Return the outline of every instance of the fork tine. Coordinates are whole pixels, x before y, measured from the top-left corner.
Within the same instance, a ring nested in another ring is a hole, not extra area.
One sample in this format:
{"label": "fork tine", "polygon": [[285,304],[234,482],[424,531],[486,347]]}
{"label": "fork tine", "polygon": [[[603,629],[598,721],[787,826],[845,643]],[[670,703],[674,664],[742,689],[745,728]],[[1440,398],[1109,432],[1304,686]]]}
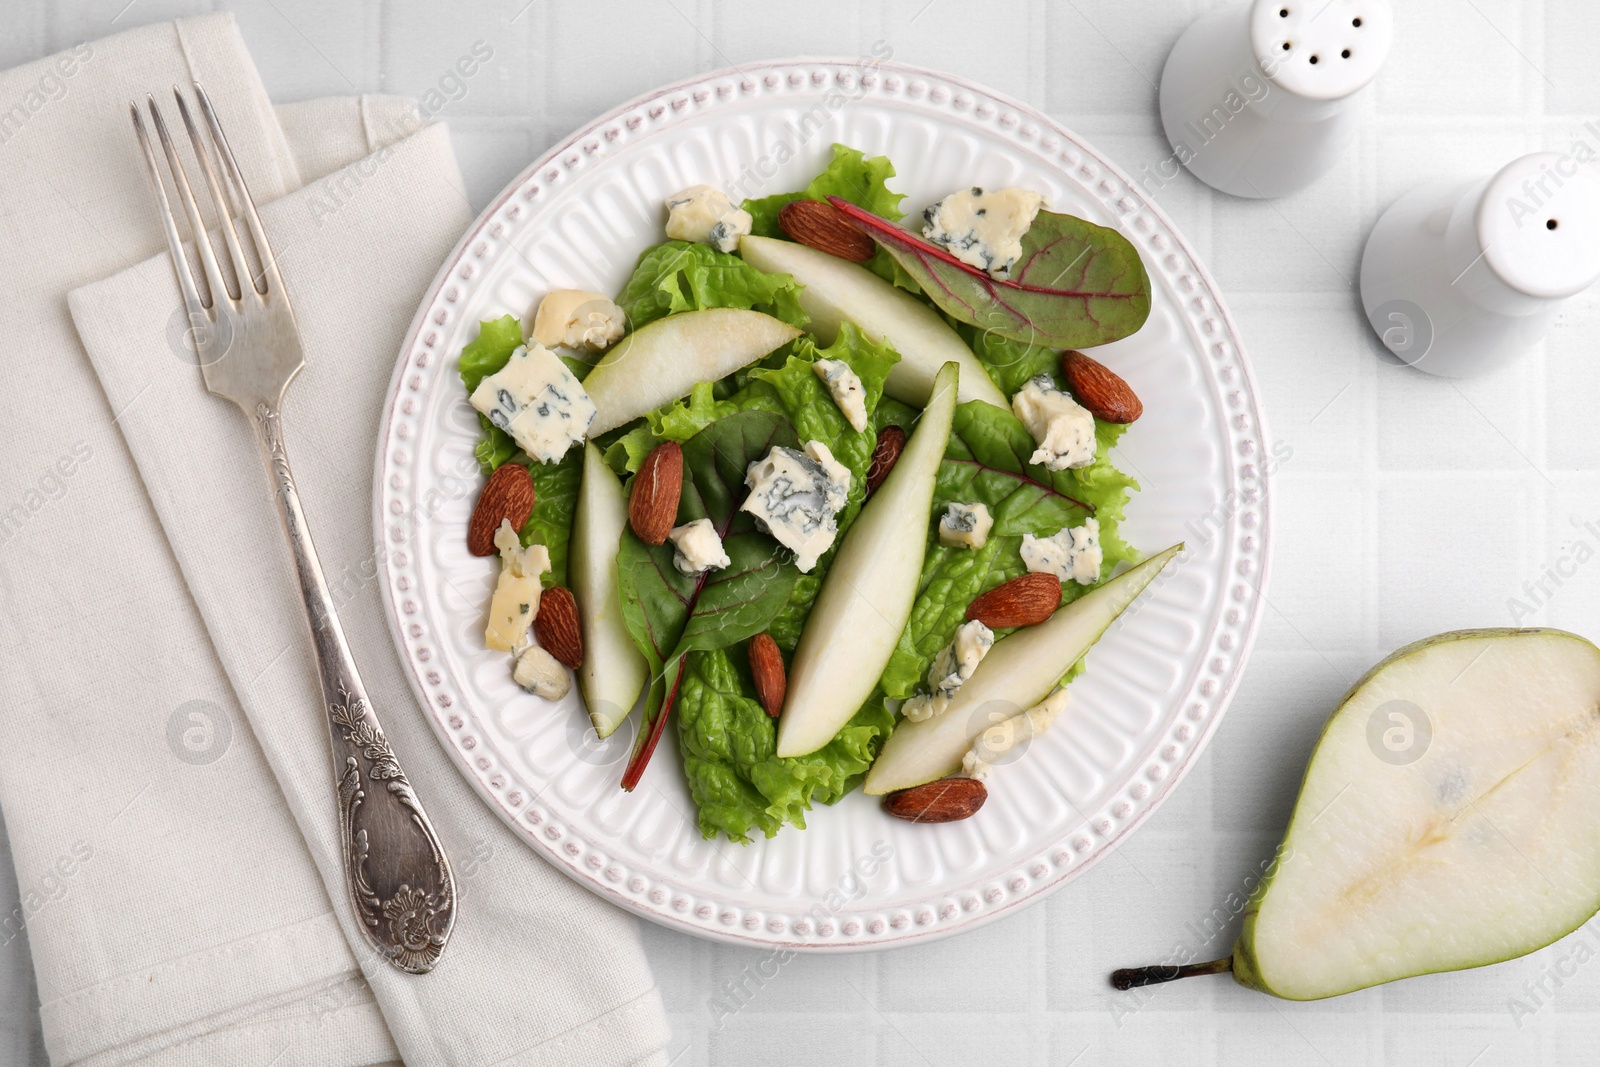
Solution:
{"label": "fork tine", "polygon": [[281,297],[286,296],[277,264],[252,198],[245,183],[241,172],[207,94],[197,80],[193,84],[201,110],[223,163],[232,190],[237,194],[241,212],[261,262],[265,293],[275,291]]}
{"label": "fork tine", "polygon": [[137,104],[130,101],[130,113],[147,167],[147,175],[157,195],[165,234],[168,242],[171,261],[189,316],[206,315],[205,305],[200,298],[182,242],[150,139]]}
{"label": "fork tine", "polygon": [[[203,217],[195,200],[185,171],[155,100],[152,95],[148,98],[148,108],[174,180],[174,185],[190,223],[194,242],[212,298],[211,307],[220,304],[220,297],[231,298],[213,251]],[[219,206],[219,213],[226,210]]]}
{"label": "fork tine", "polygon": [[[174,95],[184,125],[190,138],[194,153],[199,162],[220,218],[220,229],[238,281],[240,296],[245,292],[245,280],[251,278],[252,269],[244,254],[233,222],[231,200],[224,195],[212,163],[210,148],[196,126],[182,93],[174,86]],[[250,289],[256,288],[252,279]]]}

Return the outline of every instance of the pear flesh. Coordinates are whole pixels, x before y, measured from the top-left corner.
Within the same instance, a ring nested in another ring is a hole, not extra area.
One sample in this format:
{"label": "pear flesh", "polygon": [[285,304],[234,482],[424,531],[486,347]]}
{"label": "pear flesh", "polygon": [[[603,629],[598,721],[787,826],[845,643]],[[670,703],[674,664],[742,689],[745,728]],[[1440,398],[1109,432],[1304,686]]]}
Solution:
{"label": "pear flesh", "polygon": [[869,796],[893,792],[945,777],[961,769],[963,755],[970,750],[974,740],[991,725],[1040,703],[1071,666],[1087,652],[1117,617],[1127,608],[1184,546],[1177,544],[1110,579],[1055,612],[1047,621],[1019,630],[995,644],[940,714],[919,722],[901,720],[870,770],[862,788]]}
{"label": "pear flesh", "polygon": [[958,367],[947,363],[936,377],[931,398],[895,465],[852,524],[825,578],[792,659],[775,748],[779,757],[803,756],[826,745],[870,697],[912,612],[925,556],[933,494],[950,433],[958,388]]}
{"label": "pear flesh", "polygon": [[[1407,646],[1382,662],[1355,685],[1326,724],[1309,766],[1277,861],[1246,907],[1242,931],[1230,967],[1240,983],[1289,1000],[1321,999],[1412,976],[1502,962],[1544,947],[1580,926],[1600,909],[1600,649],[1580,636],[1549,629],[1451,631]],[[1112,976],[1119,988],[1227,968],[1228,960],[1193,968],[1137,968]]]}
{"label": "pear flesh", "polygon": [[585,444],[584,466],[572,532],[569,573],[580,610],[580,626],[585,654],[577,673],[580,690],[598,737],[607,738],[628,715],[648,680],[648,665],[630,638],[621,614],[617,552],[627,520],[627,500],[621,480],[604,461],[594,442]]}
{"label": "pear flesh", "polygon": [[1581,637],[1555,630],[1452,632],[1403,648],[1358,683],[1326,725],[1306,775],[1276,871],[1247,913],[1234,958],[1234,976],[1243,983],[1289,999],[1318,999],[1405,977],[1505,961],[1544,946],[1583,924],[1600,906],[1600,649]]}
{"label": "pear flesh", "polygon": [[980,400],[1010,410],[1006,399],[965,343],[932,308],[859,265],[801,244],[770,238],[744,236],[739,247],[745,260],[763,272],[789,274],[803,286],[798,302],[812,320],[808,328],[823,344],[832,344],[842,321],[849,320],[876,342],[888,342],[902,358],[891,370],[884,389],[891,397],[916,406],[926,406],[932,392],[935,375],[946,362],[956,362],[960,369],[958,401]]}
{"label": "pear flesh", "polygon": [[607,352],[583,381],[583,388],[595,405],[597,414],[587,433],[593,438],[682,397],[701,381],[716,381],[756,361],[799,335],[799,329],[763,313],[745,309],[713,308],[671,315],[643,326]]}

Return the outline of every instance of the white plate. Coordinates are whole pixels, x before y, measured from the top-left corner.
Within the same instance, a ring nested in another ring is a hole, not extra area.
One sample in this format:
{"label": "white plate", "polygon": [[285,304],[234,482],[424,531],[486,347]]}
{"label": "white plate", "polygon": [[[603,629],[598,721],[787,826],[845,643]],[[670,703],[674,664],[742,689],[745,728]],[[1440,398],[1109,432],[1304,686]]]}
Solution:
{"label": "white plate", "polygon": [[[473,224],[433,283],[406,340],[381,425],[374,509],[386,604],[398,649],[442,743],[484,798],[525,841],[596,894],[658,922],[717,940],[821,950],[879,948],[968,929],[1028,903],[1078,876],[1136,828],[1174,788],[1220,720],[1252,644],[1269,557],[1266,431],[1240,341],[1214,284],[1170,222],[1128,179],[1079,138],[1033,109],[951,77],[898,64],[800,60],[713,74],[643,96],[579,132],[522,173]],[[1139,334],[1096,351],[1141,394],[1146,411],[1117,451],[1120,464],[1143,481],[1123,529],[1146,552],[1186,539],[1189,551],[1094,649],[1066,716],[1019,761],[997,770],[987,807],[969,821],[932,827],[894,820],[860,792],[808,815],[809,827],[745,846],[700,838],[675,745],[665,740],[634,794],[617,788],[633,731],[627,726],[605,745],[595,745],[576,693],[554,705],[515,687],[506,655],[483,650],[481,634],[497,562],[468,555],[463,535],[480,482],[471,454],[479,430],[456,373],[457,356],[483,319],[527,311],[550,288],[620,289],[642,249],[662,239],[663,197],[691,183],[734,184],[736,198],[799,188],[825,163],[833,140],[892,158],[910,212],[962,185],[1023,185],[1043,192],[1054,208],[1117,227],[1139,246],[1154,284],[1152,315]]]}

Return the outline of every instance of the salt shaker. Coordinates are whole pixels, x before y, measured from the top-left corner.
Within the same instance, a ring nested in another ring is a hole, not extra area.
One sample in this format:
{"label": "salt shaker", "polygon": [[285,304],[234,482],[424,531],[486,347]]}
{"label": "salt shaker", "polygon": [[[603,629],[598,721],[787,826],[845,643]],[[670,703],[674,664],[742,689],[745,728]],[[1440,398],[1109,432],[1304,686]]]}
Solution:
{"label": "salt shaker", "polygon": [[1544,336],[1562,302],[1600,280],[1600,176],[1575,156],[1545,152],[1520,157],[1486,179],[1464,182],[1429,182],[1406,193],[1382,215],[1368,236],[1361,265],[1360,290],[1367,318],[1386,348],[1400,359],[1430,373],[1453,378],[1473,377],[1505,366]]}
{"label": "salt shaker", "polygon": [[1382,67],[1392,42],[1393,20],[1388,0],[1256,0],[1245,7],[1228,9],[1202,17],[1189,26],[1167,57],[1159,90],[1160,114],[1174,156],[1158,166],[1164,178],[1176,177],[1178,163],[1219,191],[1243,197],[1278,197],[1305,187],[1332,167],[1349,146],[1355,133],[1360,95]]}

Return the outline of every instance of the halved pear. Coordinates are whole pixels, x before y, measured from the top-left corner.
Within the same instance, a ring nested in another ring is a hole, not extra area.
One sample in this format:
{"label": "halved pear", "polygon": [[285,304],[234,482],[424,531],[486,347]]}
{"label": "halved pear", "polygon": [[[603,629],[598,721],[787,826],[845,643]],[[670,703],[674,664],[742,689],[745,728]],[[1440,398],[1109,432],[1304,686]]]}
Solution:
{"label": "halved pear", "polygon": [[777,754],[781,757],[801,756],[826,746],[873,692],[908,620],[916,597],[928,539],[928,524],[938,471],[946,450],[958,391],[958,366],[947,362],[934,379],[932,395],[899,459],[848,530],[808,617],[790,667],[786,697],[778,727]]}
{"label": "halved pear", "polygon": [[627,500],[621,480],[605,462],[594,442],[585,444],[584,466],[572,531],[569,567],[573,591],[579,603],[584,656],[576,677],[597,736],[604,738],[610,735],[631,711],[648,678],[648,665],[628,634],[620,609],[617,552],[627,520]]}
{"label": "halved pear", "polygon": [[746,235],[739,246],[744,259],[761,271],[791,274],[803,287],[798,300],[812,320],[808,329],[825,344],[833,344],[841,321],[849,319],[875,342],[888,342],[902,357],[890,372],[884,390],[895,399],[922,407],[928,403],[936,374],[946,362],[956,362],[961,370],[958,402],[978,399],[1006,409],[1008,403],[969,348],[932,308],[859,265],[795,242]]}
{"label": "halved pear", "polygon": [[1112,976],[1121,988],[1230,969],[1238,982],[1283,998],[1309,1001],[1407,977],[1505,961],[1547,945],[1585,923],[1600,907],[1600,649],[1581,637],[1553,629],[1457,631],[1410,644],[1376,666],[1349,692],[1323,728],[1279,853],[1245,908],[1242,933],[1230,958],[1197,965],[1130,969]]}
{"label": "halved pear", "polygon": [[609,350],[584,379],[583,386],[598,410],[588,432],[592,438],[686,395],[701,381],[716,381],[757,360],[798,336],[801,330],[763,313],[745,309],[713,308],[670,315],[640,328]]}
{"label": "halved pear", "polygon": [[1046,621],[1017,631],[995,644],[940,714],[920,722],[901,720],[870,770],[863,787],[868,795],[879,795],[926,783],[956,772],[977,736],[995,722],[992,712],[1008,718],[1038,704],[1183,547],[1181,542],[1112,578],[1058,610]]}

